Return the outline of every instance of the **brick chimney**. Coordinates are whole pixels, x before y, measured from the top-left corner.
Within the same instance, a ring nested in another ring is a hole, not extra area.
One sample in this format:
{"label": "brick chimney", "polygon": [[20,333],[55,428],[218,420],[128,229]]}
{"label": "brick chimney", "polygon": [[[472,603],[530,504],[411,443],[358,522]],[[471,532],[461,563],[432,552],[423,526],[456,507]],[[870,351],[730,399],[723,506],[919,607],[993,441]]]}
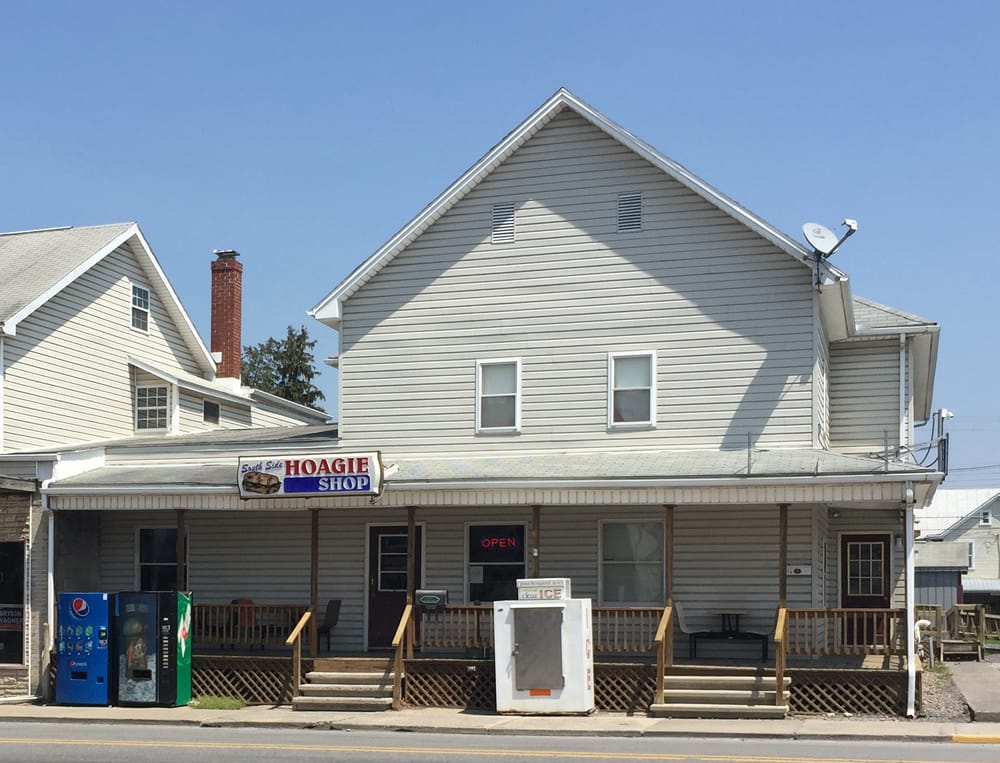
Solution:
{"label": "brick chimney", "polygon": [[233,250],[216,251],[217,259],[211,263],[211,336],[210,349],[218,361],[217,378],[241,379],[241,349],[242,276],[243,266],[236,259],[240,254]]}

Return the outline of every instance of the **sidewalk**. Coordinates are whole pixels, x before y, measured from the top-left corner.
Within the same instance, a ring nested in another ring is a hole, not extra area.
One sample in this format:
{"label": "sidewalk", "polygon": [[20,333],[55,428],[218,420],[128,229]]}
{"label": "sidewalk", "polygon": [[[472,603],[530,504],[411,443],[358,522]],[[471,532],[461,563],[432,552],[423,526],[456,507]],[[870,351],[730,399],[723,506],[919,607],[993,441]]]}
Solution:
{"label": "sidewalk", "polygon": [[0,706],[0,722],[71,722],[196,725],[207,727],[259,727],[334,730],[373,730],[421,732],[426,733],[573,736],[764,738],[839,739],[867,739],[934,742],[967,742],[1000,744],[1000,722],[964,723],[911,720],[867,720],[860,718],[798,718],[779,720],[735,720],[665,719],[601,712],[588,716],[514,716],[431,708],[363,713],[291,711],[290,707],[253,706],[233,711],[204,710],[186,707],[81,707],[21,704]]}

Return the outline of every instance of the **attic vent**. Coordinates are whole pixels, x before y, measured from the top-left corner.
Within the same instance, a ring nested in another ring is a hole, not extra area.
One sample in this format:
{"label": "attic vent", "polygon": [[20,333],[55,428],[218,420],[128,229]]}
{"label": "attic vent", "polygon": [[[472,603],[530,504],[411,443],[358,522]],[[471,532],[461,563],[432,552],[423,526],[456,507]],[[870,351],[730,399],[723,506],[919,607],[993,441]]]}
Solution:
{"label": "attic vent", "polygon": [[642,203],[641,193],[623,193],[618,195],[618,232],[642,231],[642,221],[641,217]]}
{"label": "attic vent", "polygon": [[510,203],[494,204],[492,208],[492,243],[511,243],[515,241],[515,206],[513,202]]}

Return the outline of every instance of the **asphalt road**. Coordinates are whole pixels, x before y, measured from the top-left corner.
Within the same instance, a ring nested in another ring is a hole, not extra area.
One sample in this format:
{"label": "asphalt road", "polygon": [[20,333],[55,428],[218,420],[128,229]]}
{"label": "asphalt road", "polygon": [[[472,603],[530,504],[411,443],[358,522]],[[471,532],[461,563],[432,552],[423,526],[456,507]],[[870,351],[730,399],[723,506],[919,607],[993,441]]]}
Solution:
{"label": "asphalt road", "polygon": [[994,763],[1000,759],[1000,746],[944,743],[897,743],[846,741],[759,740],[652,738],[465,735],[287,729],[229,728],[51,723],[25,723],[0,726],[0,761],[50,761],[118,763],[207,760],[220,763],[262,761],[335,761],[347,763],[443,762],[494,763],[518,761],[555,761],[562,763],[605,761],[676,761],[714,763],[838,763],[868,761],[880,763]]}

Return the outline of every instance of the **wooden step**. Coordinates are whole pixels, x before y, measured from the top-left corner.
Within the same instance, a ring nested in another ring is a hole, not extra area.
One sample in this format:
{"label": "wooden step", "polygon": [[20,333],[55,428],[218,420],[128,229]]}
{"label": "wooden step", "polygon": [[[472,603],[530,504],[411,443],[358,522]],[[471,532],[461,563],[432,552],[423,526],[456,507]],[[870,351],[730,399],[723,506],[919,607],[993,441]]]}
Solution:
{"label": "wooden step", "polygon": [[320,697],[343,697],[347,698],[362,697],[391,697],[392,693],[391,683],[388,687],[378,684],[357,683],[350,684],[318,683],[320,684],[304,684],[299,687],[301,696]]}
{"label": "wooden step", "polygon": [[[711,690],[776,690],[776,676],[740,676],[669,674],[664,676],[664,686],[673,689]],[[785,687],[790,686],[791,678],[786,676],[783,681]]]}
{"label": "wooden step", "polygon": [[664,689],[664,704],[704,704],[717,705],[721,704],[730,705],[758,705],[762,704],[775,705],[776,701],[776,692],[772,690],[736,690],[724,689],[702,690],[678,689]]}
{"label": "wooden step", "polygon": [[313,669],[318,672],[378,672],[391,671],[393,667],[393,658],[389,657],[326,657],[313,659]]}
{"label": "wooden step", "polygon": [[315,697],[301,695],[293,698],[292,709],[298,711],[316,711],[371,712],[389,710],[392,706],[392,697]]}
{"label": "wooden step", "polygon": [[367,684],[392,686],[394,676],[390,673],[351,671],[324,672],[312,671],[306,674],[306,679],[309,684]]}
{"label": "wooden step", "polygon": [[784,719],[787,714],[787,706],[762,705],[715,704],[701,703],[679,703],[675,704],[652,704],[648,713],[655,717],[685,718],[728,719],[742,718],[749,719]]}

